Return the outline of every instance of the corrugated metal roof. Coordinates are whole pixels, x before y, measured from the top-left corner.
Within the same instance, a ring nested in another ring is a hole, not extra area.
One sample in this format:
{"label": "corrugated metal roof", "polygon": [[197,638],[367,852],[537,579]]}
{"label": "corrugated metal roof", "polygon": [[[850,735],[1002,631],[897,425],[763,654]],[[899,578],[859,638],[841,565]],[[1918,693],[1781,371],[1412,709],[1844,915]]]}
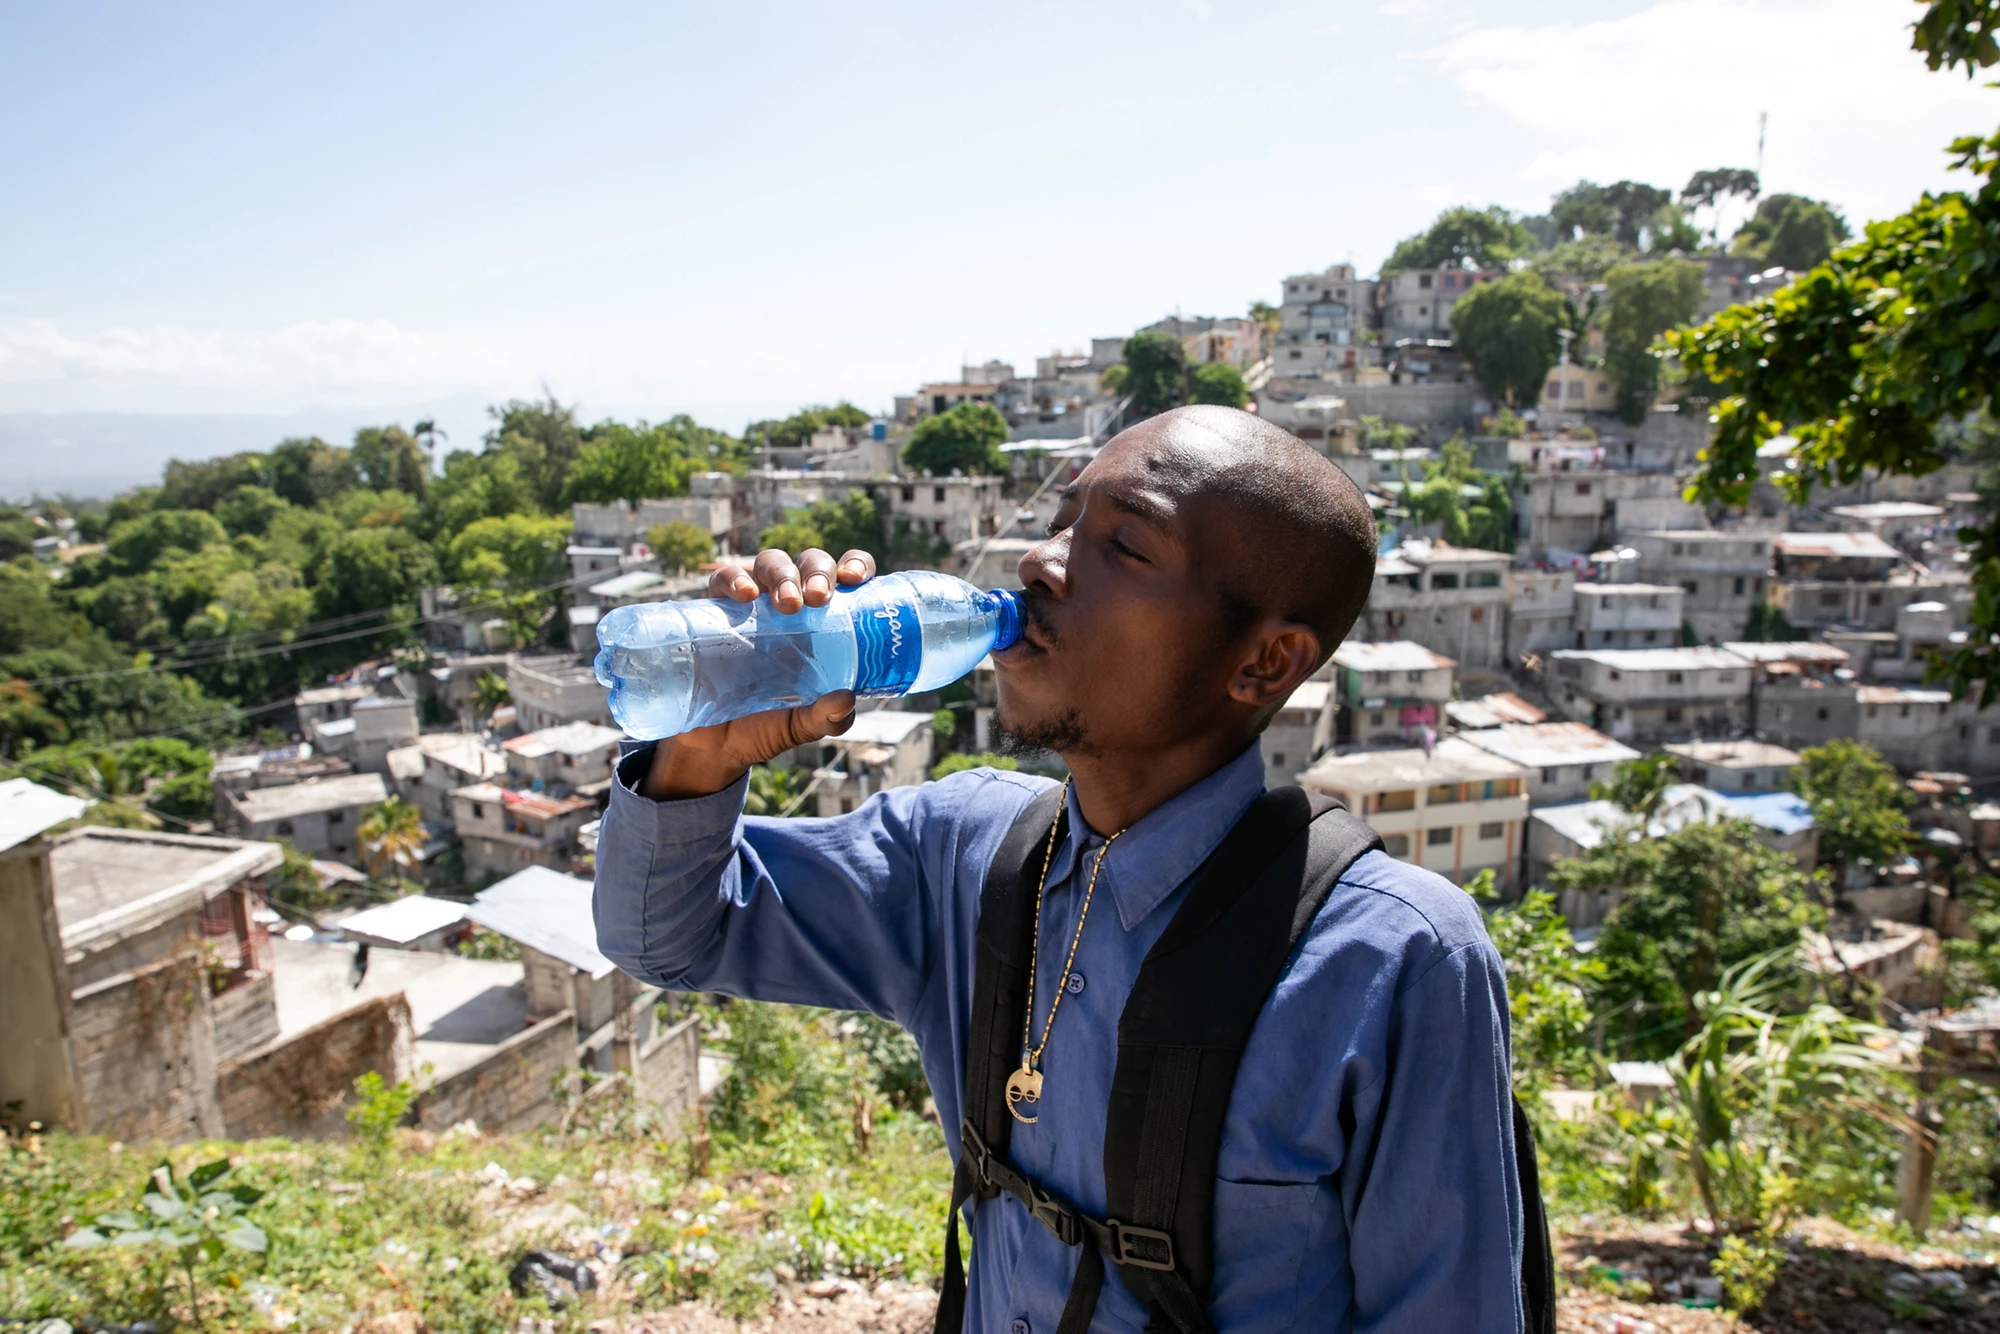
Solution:
{"label": "corrugated metal roof", "polygon": [[1808,641],[1758,642],[1729,641],[1721,645],[1725,650],[1756,663],[1796,662],[1805,663],[1821,663],[1835,666],[1844,665],[1849,657],[1846,651],[1830,644]]}
{"label": "corrugated metal roof", "polygon": [[1774,549],[1781,554],[1797,557],[1814,556],[1834,558],[1881,559],[1901,559],[1901,552],[1872,532],[1826,532],[1822,533],[1783,533],[1774,538]]}
{"label": "corrugated metal roof", "polygon": [[597,950],[590,883],[543,867],[530,867],[480,892],[465,910],[465,918],[598,978],[609,974],[616,967]]}
{"label": "corrugated metal roof", "polygon": [[1674,671],[1747,668],[1752,664],[1743,658],[1720,649],[1706,646],[1627,650],[1609,649],[1559,650],[1549,655],[1555,659],[1592,661],[1616,670],[1636,672],[1670,670]]}
{"label": "corrugated metal roof", "polygon": [[1455,662],[1413,641],[1389,641],[1381,642],[1349,641],[1342,644],[1332,656],[1332,661],[1339,666],[1360,672],[1417,671],[1456,666]]}
{"label": "corrugated metal roof", "polygon": [[1514,724],[1462,733],[1463,739],[1496,755],[1532,769],[1589,764],[1612,764],[1638,758],[1641,753],[1577,721],[1534,724]]}
{"label": "corrugated metal roof", "polygon": [[35,837],[57,824],[81,816],[88,807],[89,802],[40,786],[25,777],[0,782],[0,850],[14,847]]}
{"label": "corrugated metal roof", "polygon": [[1465,700],[1452,701],[1445,704],[1446,715],[1463,729],[1491,728],[1513,723],[1540,723],[1547,720],[1547,713],[1510,692],[1503,692]]}
{"label": "corrugated metal roof", "polygon": [[348,936],[361,936],[395,945],[406,945],[422,937],[453,926],[464,919],[466,905],[416,894],[371,907],[335,923]]}

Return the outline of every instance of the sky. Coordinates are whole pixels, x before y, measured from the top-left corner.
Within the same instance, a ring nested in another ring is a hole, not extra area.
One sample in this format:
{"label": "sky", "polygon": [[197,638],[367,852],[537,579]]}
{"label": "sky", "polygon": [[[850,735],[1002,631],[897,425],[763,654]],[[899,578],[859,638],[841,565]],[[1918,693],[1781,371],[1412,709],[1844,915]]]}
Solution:
{"label": "sky", "polygon": [[1018,364],[1171,314],[1234,314],[1277,295],[1282,277],[1349,260],[1367,271],[1444,207],[1461,202],[1535,212],[1579,177],[1678,186],[1697,168],[1757,165],[1759,112],[1765,113],[1765,188],[1829,199],[1856,222],[1901,212],[1921,191],[1950,186],[1944,144],[2000,121],[2000,91],[1926,67],[1908,48],[1909,0],[1589,0],[1068,0],[1053,4],[473,3],[297,5],[0,2],[0,491],[113,488],[156,475],[161,461],[434,414],[457,447],[477,447],[488,403],[551,391],[589,420],[688,414],[723,429],[837,398],[886,411],[893,395],[993,356]]}

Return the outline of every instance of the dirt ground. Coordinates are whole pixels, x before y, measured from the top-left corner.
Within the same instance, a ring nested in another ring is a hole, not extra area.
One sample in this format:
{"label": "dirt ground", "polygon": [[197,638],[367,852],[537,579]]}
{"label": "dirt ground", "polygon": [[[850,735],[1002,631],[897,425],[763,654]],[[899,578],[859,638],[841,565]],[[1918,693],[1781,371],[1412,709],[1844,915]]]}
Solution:
{"label": "dirt ground", "polygon": [[[1621,1225],[1569,1232],[1562,1240],[1557,1258],[1567,1289],[1558,1310],[1558,1334],[1613,1334],[1616,1314],[1651,1323],[1663,1334],[1905,1334],[1932,1331],[2000,1334],[2000,1275],[1993,1266],[1941,1249],[1904,1250],[1823,1220],[1811,1220],[1795,1234],[1789,1258],[1764,1308],[1739,1319],[1714,1306],[1707,1268],[1713,1253],[1710,1238],[1670,1225]],[[936,1299],[929,1289],[888,1282],[871,1289],[855,1284],[786,1284],[772,1313],[741,1323],[699,1303],[592,1325],[595,1334],[928,1334]],[[1615,1287],[1637,1297],[1641,1281],[1653,1289],[1650,1300],[1629,1300],[1603,1291]]]}

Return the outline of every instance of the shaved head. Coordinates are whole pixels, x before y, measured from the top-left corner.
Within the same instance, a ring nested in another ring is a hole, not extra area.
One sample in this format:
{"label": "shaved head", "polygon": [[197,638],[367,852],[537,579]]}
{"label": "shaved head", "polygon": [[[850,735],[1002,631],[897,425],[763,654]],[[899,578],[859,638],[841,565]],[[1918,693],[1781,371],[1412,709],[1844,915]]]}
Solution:
{"label": "shaved head", "polygon": [[1262,615],[1274,615],[1310,627],[1319,638],[1321,662],[1339,646],[1361,613],[1372,584],[1378,534],[1364,494],[1339,467],[1287,431],[1250,413],[1206,404],[1173,410],[1132,429],[1154,435],[1152,462],[1163,483],[1182,488],[1224,519],[1224,531],[1203,555],[1223,599],[1230,630],[1241,631]]}

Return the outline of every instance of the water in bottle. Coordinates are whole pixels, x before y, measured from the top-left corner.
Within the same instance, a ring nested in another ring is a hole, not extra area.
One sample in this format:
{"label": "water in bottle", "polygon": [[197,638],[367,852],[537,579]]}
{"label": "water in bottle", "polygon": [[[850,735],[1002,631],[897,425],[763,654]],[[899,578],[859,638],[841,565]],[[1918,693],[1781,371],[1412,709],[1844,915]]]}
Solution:
{"label": "water in bottle", "polygon": [[1020,637],[1020,594],[1009,591],[983,592],[955,577],[932,570],[884,575],[852,589],[836,589],[825,606],[781,615],[766,594],[751,603],[717,599],[642,604],[615,608],[598,622],[597,680],[610,691],[610,713],[635,738],[656,739],[770,709],[800,705],[842,688],[864,695],[891,696],[933,690],[966,674],[988,651],[1009,646]]}

